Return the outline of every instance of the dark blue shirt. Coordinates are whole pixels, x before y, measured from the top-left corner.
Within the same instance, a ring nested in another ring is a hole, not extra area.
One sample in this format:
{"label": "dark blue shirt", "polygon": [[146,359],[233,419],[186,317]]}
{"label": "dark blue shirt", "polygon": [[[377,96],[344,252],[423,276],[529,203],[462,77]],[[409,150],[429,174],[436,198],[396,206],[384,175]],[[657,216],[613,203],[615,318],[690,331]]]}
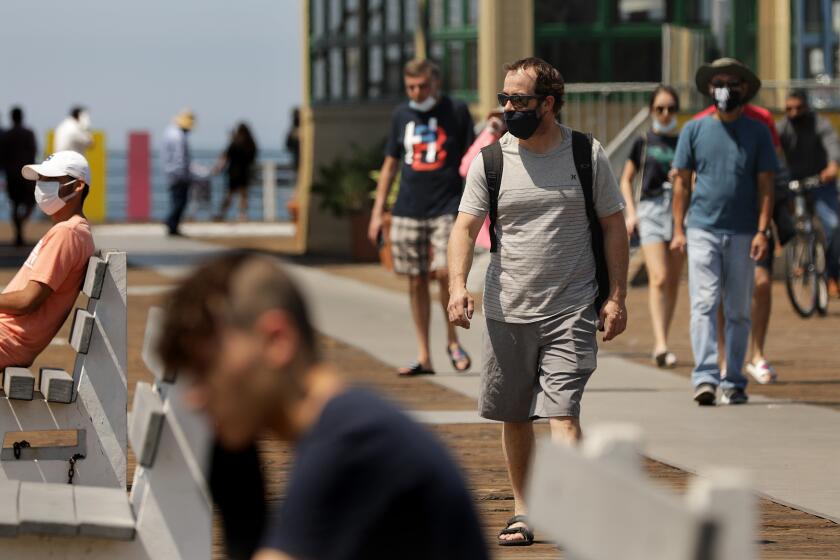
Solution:
{"label": "dark blue shirt", "polygon": [[365,390],[351,389],[332,399],[325,407],[318,422],[298,445],[285,499],[266,529],[263,546],[280,550],[299,560],[346,559],[420,559],[485,560],[489,558],[473,504],[461,474],[441,444],[429,433],[389,403]]}
{"label": "dark blue shirt", "polygon": [[461,159],[474,140],[474,123],[466,105],[444,95],[430,111],[422,112],[412,109],[407,102],[399,105],[393,113],[391,130],[384,154],[401,160],[401,176],[398,196],[392,211],[393,215],[423,219],[456,214],[463,190],[463,180],[459,172]]}
{"label": "dark blue shirt", "polygon": [[757,177],[759,173],[777,170],[777,160],[770,133],[766,125],[753,119],[743,116],[730,123],[725,123],[711,116],[688,122],[680,134],[673,165],[678,169],[688,169],[696,172],[696,181],[688,212],[687,227],[727,234],[755,234],[758,226],[758,196]]}

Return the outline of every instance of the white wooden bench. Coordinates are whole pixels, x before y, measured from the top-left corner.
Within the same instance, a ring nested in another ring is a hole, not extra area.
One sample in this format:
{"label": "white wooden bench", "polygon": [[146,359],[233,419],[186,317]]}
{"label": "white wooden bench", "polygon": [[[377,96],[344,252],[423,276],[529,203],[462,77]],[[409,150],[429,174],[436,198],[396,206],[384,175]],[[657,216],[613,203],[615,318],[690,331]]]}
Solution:
{"label": "white wooden bench", "polygon": [[752,560],[757,557],[755,549],[756,527],[755,499],[741,470],[713,470],[693,480],[685,497],[681,498],[656,485],[645,476],[641,460],[641,436],[633,426],[614,425],[591,428],[579,449],[544,441],[538,445],[527,494],[531,521],[538,532],[556,542],[564,551],[564,557],[575,560]]}
{"label": "white wooden bench", "polygon": [[[182,560],[211,558],[212,504],[206,482],[212,438],[205,419],[182,406],[183,382],[173,375],[165,376],[156,357],[153,343],[147,343],[143,355],[148,367],[155,375],[155,384],[137,383],[130,421],[129,438],[138,462],[130,495],[123,488],[100,488],[77,485],[0,481],[0,549],[3,557],[35,560],[58,557],[71,559]],[[160,310],[150,311],[147,332],[153,337],[159,332]]]}
{"label": "white wooden bench", "polygon": [[[0,435],[28,432],[57,432],[65,430],[78,430],[86,440],[71,454],[68,448],[55,447],[50,454],[48,445],[37,449],[29,448],[9,459],[9,453],[0,454],[0,480],[7,479],[35,482],[67,483],[69,459],[77,454],[84,455],[75,465],[74,484],[126,488],[127,446],[127,383],[126,370],[127,356],[126,255],[120,251],[91,256],[81,291],[88,297],[86,308],[74,310],[69,344],[77,352],[72,374],[60,368],[42,368],[36,375],[27,368],[6,368],[3,381],[5,399],[0,399]],[[22,438],[18,443],[29,441]]]}

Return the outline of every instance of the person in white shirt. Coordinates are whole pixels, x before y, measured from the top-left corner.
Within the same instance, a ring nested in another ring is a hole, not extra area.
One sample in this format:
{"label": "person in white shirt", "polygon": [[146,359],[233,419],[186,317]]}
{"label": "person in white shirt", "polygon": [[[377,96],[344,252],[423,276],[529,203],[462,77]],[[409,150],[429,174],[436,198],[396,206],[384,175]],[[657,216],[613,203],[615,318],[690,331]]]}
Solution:
{"label": "person in white shirt", "polygon": [[76,106],[71,109],[69,116],[64,119],[55,130],[54,143],[54,151],[74,151],[78,153],[83,154],[93,146],[93,138],[90,132],[90,118],[88,112],[84,107]]}

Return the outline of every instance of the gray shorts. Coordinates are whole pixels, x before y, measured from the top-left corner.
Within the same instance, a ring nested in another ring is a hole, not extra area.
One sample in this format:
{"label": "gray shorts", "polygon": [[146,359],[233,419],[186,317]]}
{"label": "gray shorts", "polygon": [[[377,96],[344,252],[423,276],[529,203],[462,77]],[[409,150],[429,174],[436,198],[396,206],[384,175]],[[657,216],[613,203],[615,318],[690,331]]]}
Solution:
{"label": "gray shorts", "polygon": [[670,243],[673,235],[673,219],[671,202],[672,198],[668,191],[656,198],[641,200],[638,205],[637,214],[639,221],[639,236],[641,245],[659,242]]}
{"label": "gray shorts", "polygon": [[597,345],[596,334],[596,313],[592,305],[530,323],[508,323],[487,319],[484,337],[479,410],[482,417],[497,421],[520,422],[540,418],[565,416],[578,417],[580,413],[580,403],[585,386],[596,366]]}

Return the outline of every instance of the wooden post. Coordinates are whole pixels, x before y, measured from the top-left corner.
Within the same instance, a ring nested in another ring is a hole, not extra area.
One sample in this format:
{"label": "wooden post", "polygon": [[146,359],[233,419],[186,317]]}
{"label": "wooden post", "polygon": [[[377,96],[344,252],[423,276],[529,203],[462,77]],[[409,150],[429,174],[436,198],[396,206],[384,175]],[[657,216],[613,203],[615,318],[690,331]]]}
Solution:
{"label": "wooden post", "polygon": [[276,220],[276,163],[272,161],[262,161],[262,168],[263,190],[263,220],[266,222],[271,222]]}
{"label": "wooden post", "polygon": [[147,221],[150,217],[150,200],[151,196],[150,181],[150,140],[148,132],[135,132],[129,132],[127,175],[126,179],[127,191],[127,218],[131,221]]}

